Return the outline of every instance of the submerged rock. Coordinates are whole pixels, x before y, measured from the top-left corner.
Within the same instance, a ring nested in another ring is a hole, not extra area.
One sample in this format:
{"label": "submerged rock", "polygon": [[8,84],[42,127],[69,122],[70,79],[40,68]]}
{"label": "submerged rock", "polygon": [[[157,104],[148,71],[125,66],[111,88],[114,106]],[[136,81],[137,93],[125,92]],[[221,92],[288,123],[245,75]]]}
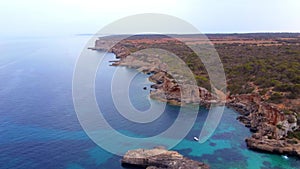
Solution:
{"label": "submerged rock", "polygon": [[131,150],[126,153],[123,158],[121,162],[123,166],[131,166],[144,168],[149,169],[203,169],[209,169],[209,166],[206,164],[186,158],[182,155],[175,151],[169,151],[160,147],[152,149],[141,149]]}

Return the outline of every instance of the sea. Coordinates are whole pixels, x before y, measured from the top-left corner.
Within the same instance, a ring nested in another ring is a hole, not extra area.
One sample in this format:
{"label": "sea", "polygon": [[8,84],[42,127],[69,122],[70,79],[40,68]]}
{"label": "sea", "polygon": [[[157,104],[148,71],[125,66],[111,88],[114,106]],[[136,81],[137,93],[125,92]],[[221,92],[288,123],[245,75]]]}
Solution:
{"label": "sea", "polygon": [[[43,37],[5,37],[0,40],[0,169],[122,169],[121,162],[122,157],[109,151],[90,138],[81,125],[74,107],[72,91],[73,75],[78,57],[85,51],[86,57],[104,57],[101,69],[95,78],[95,96],[105,118],[112,128],[122,134],[137,138],[144,138],[154,136],[168,129],[178,117],[180,107],[167,104],[162,114],[152,122],[142,124],[131,122],[119,113],[111,99],[111,91],[109,87],[113,73],[117,67],[110,66],[109,61],[116,59],[113,53],[104,54],[99,51],[87,50],[91,36],[87,35],[65,35],[67,36]],[[209,139],[203,143],[196,142],[193,138],[199,135],[208,114],[208,109],[200,107],[197,111],[195,124],[191,121],[192,125],[191,129],[182,140],[170,149],[176,151],[189,158],[207,163],[214,169],[300,169],[300,159],[290,157],[286,160],[283,156],[248,150],[244,139],[251,136],[250,130],[236,120],[238,113],[226,107],[217,128]],[[124,80],[129,79],[132,74],[136,74],[130,84],[129,95],[132,106],[141,111],[147,110],[151,104],[162,104],[150,99],[149,95],[151,82],[148,81],[148,75],[129,68],[121,68],[124,73]],[[131,149],[130,145],[124,145],[124,149]],[[103,140],[107,135],[103,134]]]}

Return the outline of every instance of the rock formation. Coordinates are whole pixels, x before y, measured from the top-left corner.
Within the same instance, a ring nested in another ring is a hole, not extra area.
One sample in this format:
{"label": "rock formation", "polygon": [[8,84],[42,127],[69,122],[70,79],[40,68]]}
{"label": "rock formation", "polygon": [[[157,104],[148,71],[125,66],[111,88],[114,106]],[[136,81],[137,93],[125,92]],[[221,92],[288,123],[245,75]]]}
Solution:
{"label": "rock formation", "polygon": [[263,102],[260,96],[253,94],[246,94],[242,95],[231,96],[228,101],[227,105],[243,115],[237,118],[248,127],[254,133],[251,137],[246,139],[247,146],[251,149],[265,151],[273,153],[283,154],[287,154],[300,157],[300,143],[298,139],[292,138],[288,138],[288,133],[293,132],[299,129],[299,127],[297,124],[297,117],[296,113],[290,113],[288,114],[283,112],[275,105],[268,103]]}
{"label": "rock formation", "polygon": [[182,155],[175,151],[169,151],[162,148],[155,148],[153,149],[141,149],[131,150],[126,153],[121,161],[122,165],[125,166],[131,166],[144,168],[151,169],[209,169],[209,166],[201,162],[196,161],[183,157]]}
{"label": "rock formation", "polygon": [[[226,105],[232,108],[241,114],[241,116],[237,118],[254,133],[251,137],[246,139],[246,143],[250,149],[260,150],[275,153],[294,155],[300,157],[300,140],[288,137],[289,133],[292,133],[296,131],[300,133],[299,125],[300,121],[300,117],[297,116],[297,113],[285,113],[276,105],[264,102],[261,96],[254,94],[242,94],[229,96],[226,101]],[[152,89],[150,95],[151,98],[177,105],[182,105],[190,103],[194,103],[208,106],[212,103],[224,102],[224,96],[220,97],[220,94],[214,94],[203,88],[189,82],[189,79],[185,79],[185,76],[179,73],[170,75],[170,68],[166,64],[162,63],[159,54],[153,54],[150,56],[145,56],[145,54],[131,54],[130,49],[118,44],[112,47],[100,40],[97,40],[95,49],[100,50],[109,49],[109,52],[114,52],[120,60],[111,64],[115,66],[124,66],[137,69],[138,70],[150,74],[149,80],[153,82]],[[130,44],[127,45],[140,45],[138,44]],[[143,49],[143,47],[138,47],[139,49]]]}
{"label": "rock formation", "polygon": [[[131,54],[129,55],[121,49],[114,49],[117,47],[113,47],[110,51],[114,52],[121,60],[113,62],[112,66],[125,66],[130,68],[134,68],[140,71],[152,75],[148,78],[151,82],[156,83],[151,86],[154,90],[151,91],[150,96],[151,98],[165,102],[175,105],[182,105],[192,103],[200,104],[206,106],[218,102],[218,97],[207,90],[207,89],[197,86],[196,83],[191,82],[190,78],[187,76],[181,75],[176,72],[174,73],[170,70],[170,66],[162,63],[161,59],[159,55],[151,55],[149,56],[145,54]],[[180,67],[176,69],[180,70]]]}

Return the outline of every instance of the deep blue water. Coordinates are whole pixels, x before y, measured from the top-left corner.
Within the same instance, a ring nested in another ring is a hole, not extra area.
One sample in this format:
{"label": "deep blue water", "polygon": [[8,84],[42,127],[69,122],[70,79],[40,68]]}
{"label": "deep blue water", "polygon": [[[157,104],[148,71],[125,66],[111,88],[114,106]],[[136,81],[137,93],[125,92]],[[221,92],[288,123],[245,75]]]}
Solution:
{"label": "deep blue water", "polygon": [[[0,169],[41,169],[79,169],[83,168],[94,169],[121,169],[120,162],[121,157],[111,154],[95,144],[84,132],[75,113],[72,100],[72,77],[76,60],[85,46],[89,37],[71,36],[72,37],[7,39],[0,41],[0,157]],[[220,125],[211,138],[203,144],[193,141],[193,137],[199,135],[208,112],[206,109],[200,108],[194,127],[185,138],[173,149],[190,158],[208,163],[214,169],[228,168],[253,169],[278,169],[299,168],[300,161],[294,158],[284,159],[281,156],[255,152],[247,149],[245,144],[244,139],[252,134],[236,120],[237,113],[229,109],[225,109]],[[139,124],[128,121],[118,113],[111,101],[110,90],[100,87],[103,84],[109,83],[109,79],[115,68],[108,66],[108,61],[114,58],[114,54],[108,54],[105,59],[106,66],[102,64],[101,68],[107,73],[99,73],[96,79],[96,95],[99,105],[103,110],[105,118],[110,122],[112,127],[122,133],[142,137],[147,137],[159,134],[173,124],[178,114],[178,107],[168,105],[162,115],[152,123],[146,124]],[[129,93],[134,106],[140,110],[146,110],[153,101],[148,98],[150,84],[147,80],[147,74],[138,74],[131,85]],[[91,55],[102,55],[96,51],[89,51]],[[129,74],[135,72],[135,70],[123,68]],[[147,85],[147,90],[142,89]]]}

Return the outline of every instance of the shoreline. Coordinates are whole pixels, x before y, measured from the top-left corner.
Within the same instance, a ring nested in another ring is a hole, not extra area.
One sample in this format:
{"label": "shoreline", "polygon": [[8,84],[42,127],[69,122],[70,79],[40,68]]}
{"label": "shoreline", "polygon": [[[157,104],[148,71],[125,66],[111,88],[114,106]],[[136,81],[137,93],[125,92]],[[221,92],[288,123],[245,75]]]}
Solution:
{"label": "shoreline", "polygon": [[288,138],[288,133],[297,127],[297,118],[292,114],[285,114],[281,111],[274,105],[261,101],[260,96],[256,95],[240,95],[230,99],[227,104],[228,107],[234,109],[240,116],[236,119],[245,125],[252,133],[251,137],[246,138],[245,141],[249,149],[276,154],[294,156],[300,158],[300,144],[298,139],[292,138]]}
{"label": "shoreline", "polygon": [[[275,154],[288,155],[300,158],[300,141],[295,138],[289,138],[289,132],[295,131],[300,126],[297,126],[297,118],[296,114],[287,114],[282,111],[274,104],[264,102],[260,95],[252,94],[240,94],[238,95],[233,95],[227,96],[225,104],[228,107],[234,110],[241,115],[236,119],[241,122],[252,132],[252,136],[245,139],[246,144],[249,149],[267,152]],[[107,51],[113,53],[114,53],[119,61],[113,61],[111,66],[123,66],[133,68],[145,73],[152,73],[148,80],[156,84],[150,87],[154,89],[150,94],[150,98],[160,101],[166,102],[175,105],[180,106],[185,104],[194,103],[207,107],[214,103],[219,102],[218,97],[210,92],[206,89],[198,86],[196,90],[199,90],[199,96],[194,96],[192,90],[188,91],[189,95],[189,99],[181,99],[180,93],[181,89],[180,85],[176,83],[172,77],[170,78],[164,69],[167,69],[160,63],[155,63],[156,65],[149,64],[144,61],[140,61],[137,59],[130,56],[131,52],[125,48],[120,46],[115,46]],[[105,50],[105,47],[99,47],[97,41],[93,50]],[[190,87],[195,89],[195,86]]]}
{"label": "shoreline", "polygon": [[[296,140],[293,139],[281,140],[286,137],[288,131],[284,129],[289,129],[297,124],[293,123],[291,124],[287,123],[286,128],[281,130],[277,128],[276,124],[279,120],[284,121],[289,117],[285,117],[277,108],[261,102],[259,96],[245,95],[238,95],[228,99],[226,103],[226,106],[236,111],[240,116],[236,119],[243,123],[253,134],[249,137],[245,139],[245,141],[249,149],[262,151],[272,153],[283,155],[289,155],[293,156],[300,157],[300,149],[295,149],[292,147],[300,147],[299,141],[296,145],[295,143]],[[153,85],[154,89],[150,94],[150,98],[154,99],[159,101],[166,102],[172,105],[181,106],[188,103],[182,103],[177,94],[177,99],[173,97],[167,98],[162,98],[160,93],[165,92],[169,93],[169,95],[173,95],[169,91],[169,90],[159,85],[164,84],[164,78],[167,79],[166,83],[168,87],[174,85],[171,81],[163,72],[159,71],[147,71],[142,69],[142,73],[153,73],[153,75],[148,78],[150,81],[156,83]],[[257,114],[261,114],[264,116],[268,116],[273,113],[278,119],[271,125],[257,121]],[[123,66],[137,69],[141,70],[141,68],[136,68],[133,65],[129,66],[133,62],[128,63],[120,61],[115,63],[111,66]],[[205,100],[198,104],[207,108],[210,106],[210,100]],[[258,105],[263,105],[264,111],[260,111],[251,108]],[[205,89],[200,90],[208,94],[206,96],[211,98],[211,94]],[[268,126],[267,129],[272,131],[266,134],[266,130],[262,126],[264,125]],[[239,97],[246,97],[237,102],[234,101]],[[250,114],[254,114],[256,116],[249,117]],[[216,100],[212,100],[212,102],[216,103]],[[242,103],[246,101],[250,101],[247,103]],[[178,95],[179,90],[176,92]],[[172,87],[176,89],[178,87]],[[278,140],[280,140],[278,145]],[[255,101],[253,100],[258,99]]]}

